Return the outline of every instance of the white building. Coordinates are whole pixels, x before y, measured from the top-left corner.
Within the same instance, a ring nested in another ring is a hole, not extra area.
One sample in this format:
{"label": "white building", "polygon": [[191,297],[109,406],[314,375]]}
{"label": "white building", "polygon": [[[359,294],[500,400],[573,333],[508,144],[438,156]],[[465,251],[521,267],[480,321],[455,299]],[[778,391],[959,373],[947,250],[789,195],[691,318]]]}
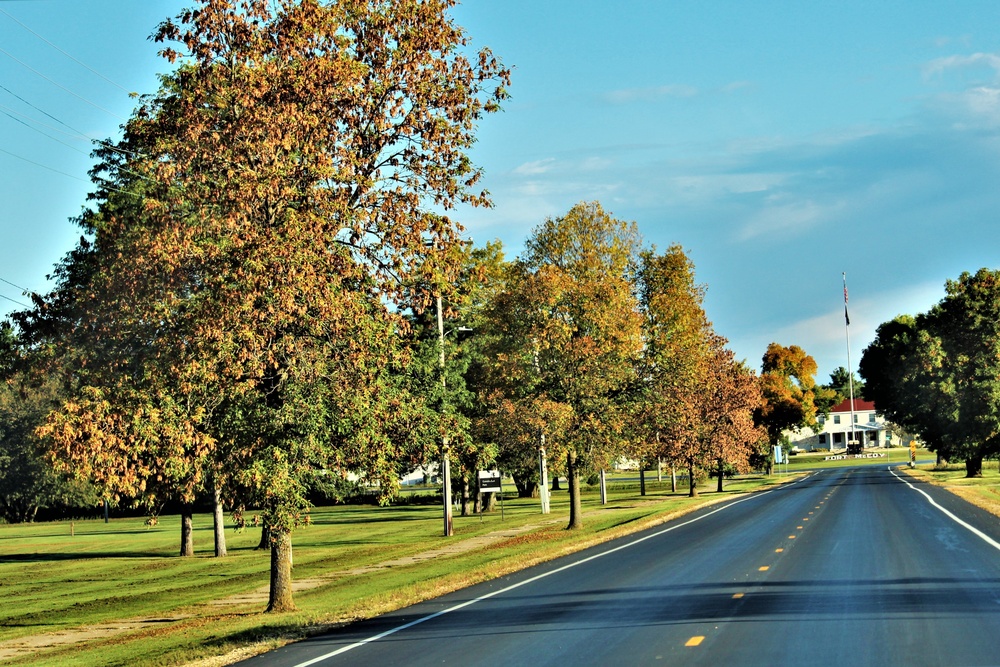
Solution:
{"label": "white building", "polygon": [[845,450],[853,432],[853,440],[858,442],[865,448],[884,446],[887,447],[900,442],[893,443],[892,437],[885,419],[877,413],[873,402],[854,398],[853,423],[850,400],[846,399],[832,408],[828,417],[819,416],[819,431],[807,428],[797,432],[789,431],[785,433],[791,445],[808,451],[817,450]]}

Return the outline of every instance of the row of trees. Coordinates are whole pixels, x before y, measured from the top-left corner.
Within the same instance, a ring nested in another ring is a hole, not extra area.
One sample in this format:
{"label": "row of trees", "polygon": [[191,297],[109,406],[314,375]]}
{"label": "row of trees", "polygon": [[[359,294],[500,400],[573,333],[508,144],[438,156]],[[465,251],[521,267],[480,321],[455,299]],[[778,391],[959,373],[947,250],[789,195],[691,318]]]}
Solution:
{"label": "row of trees", "polygon": [[461,228],[444,213],[460,205],[488,205],[488,194],[476,188],[481,172],[467,157],[477,122],[504,100],[510,72],[486,49],[469,56],[464,33],[448,15],[453,0],[343,0],[333,4],[312,0],[198,0],[195,7],[160,25],[154,36],[175,68],[156,94],[144,97],[124,127],[123,140],[98,148],[93,205],[78,221],[86,236],[55,272],[57,289],[16,320],[26,367],[59,382],[63,395],[37,432],[57,469],[91,481],[113,501],[135,499],[151,508],[168,499],[190,504],[204,490],[218,490],[230,508],[256,507],[269,531],[271,554],[271,610],[291,609],[291,530],[308,519],[306,494],[315,476],[360,471],[390,494],[398,482],[400,451],[414,451],[411,439],[421,439],[425,409],[405,384],[407,322],[402,313],[409,284],[448,284],[454,277]]}
{"label": "row of trees", "polygon": [[266,526],[272,566],[269,611],[291,609],[291,532],[308,519],[309,489],[352,474],[393,496],[400,475],[450,447],[466,500],[477,469],[496,462],[528,493],[539,487],[539,456],[569,478],[570,527],[580,527],[580,472],[606,468],[619,457],[670,461],[688,468],[692,495],[701,470],[743,470],[767,458],[766,436],[815,419],[814,362],[797,348],[769,348],[762,378],[732,355],[706,319],[693,265],[679,246],[660,252],[643,246],[634,223],[619,221],[592,202],[541,223],[518,259],[507,262],[498,243],[471,249],[447,213],[459,205],[490,205],[488,194],[477,189],[480,172],[467,157],[477,122],[504,101],[510,72],[486,50],[467,58],[466,37],[447,15],[453,0],[240,0],[198,0],[196,8],[162,24],[155,35],[176,67],[156,94],[142,98],[117,144],[99,147],[92,206],[77,220],[85,236],[54,272],[56,288],[4,329],[5,394],[24,415],[22,440],[42,449],[53,476],[85,481],[94,497],[156,509],[168,501],[181,503],[189,531],[191,504],[204,494],[229,507],[240,522],[252,507]]}
{"label": "row of trees", "polygon": [[863,353],[858,370],[866,382],[865,394],[888,418],[919,436],[928,447],[942,458],[964,460],[968,477],[982,476],[983,459],[1000,454],[1000,272],[983,268],[974,274],[966,273],[945,285],[946,296],[925,314],[899,316],[879,326],[874,340]]}

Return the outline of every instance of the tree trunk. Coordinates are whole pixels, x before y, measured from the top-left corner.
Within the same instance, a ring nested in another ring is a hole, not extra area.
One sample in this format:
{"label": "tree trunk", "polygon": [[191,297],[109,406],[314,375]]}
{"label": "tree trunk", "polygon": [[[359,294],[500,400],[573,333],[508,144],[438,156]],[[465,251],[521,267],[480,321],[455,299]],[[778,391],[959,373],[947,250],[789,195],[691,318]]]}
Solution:
{"label": "tree trunk", "polygon": [[283,612],[295,610],[292,595],[292,547],[291,536],[288,531],[273,531],[271,542],[270,575],[270,588],[267,612]]}
{"label": "tree trunk", "polygon": [[488,492],[483,494],[483,506],[482,511],[487,512],[491,512],[495,511],[496,507],[497,499],[497,494],[493,492]]}
{"label": "tree trunk", "polygon": [[577,455],[575,450],[570,449],[567,455],[567,477],[570,500],[570,511],[569,522],[567,529],[573,530],[582,528],[582,506],[580,492],[580,483],[579,472],[577,468]]}
{"label": "tree trunk", "polygon": [[271,548],[270,539],[270,531],[268,525],[264,522],[261,527],[261,535],[260,540],[255,550],[268,550]]}
{"label": "tree trunk", "polygon": [[513,479],[518,492],[518,498],[533,498],[538,496],[538,482],[530,479],[520,478],[516,476]]}
{"label": "tree trunk", "polygon": [[461,516],[465,517],[470,516],[471,510],[471,505],[470,484],[467,476],[463,475],[461,479]]}
{"label": "tree trunk", "polygon": [[640,496],[645,496],[646,494],[645,465],[640,464]]}
{"label": "tree trunk", "polygon": [[694,472],[695,472],[693,460],[689,460],[688,464],[689,486],[689,497],[698,497],[697,484]]}
{"label": "tree trunk", "polygon": [[213,517],[214,537],[215,557],[223,557],[227,556],[227,551],[225,537],[224,510],[221,498],[221,489],[217,487],[214,490],[214,506]]}
{"label": "tree trunk", "polygon": [[723,490],[724,466],[724,462],[721,457],[718,461],[718,475],[717,492],[721,493]]}
{"label": "tree trunk", "polygon": [[966,478],[980,478],[983,476],[982,467],[983,456],[979,456],[977,457],[967,458],[965,462],[966,468]]}
{"label": "tree trunk", "polygon": [[184,505],[181,511],[181,537],[180,556],[185,557],[190,557],[194,555],[193,538],[193,513],[190,505]]}
{"label": "tree trunk", "polygon": [[677,482],[676,467],[675,463],[671,462],[671,493],[677,493]]}
{"label": "tree trunk", "polygon": [[553,491],[557,491],[561,490],[560,483],[560,479],[558,474],[553,476],[551,490]]}

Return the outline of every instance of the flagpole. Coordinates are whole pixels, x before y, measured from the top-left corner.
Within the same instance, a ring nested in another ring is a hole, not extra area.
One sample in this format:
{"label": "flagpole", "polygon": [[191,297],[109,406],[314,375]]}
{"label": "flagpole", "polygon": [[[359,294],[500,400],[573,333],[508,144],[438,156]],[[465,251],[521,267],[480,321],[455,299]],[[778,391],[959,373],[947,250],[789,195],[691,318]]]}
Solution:
{"label": "flagpole", "polygon": [[855,439],[855,406],[853,384],[853,369],[851,363],[851,351],[849,327],[850,323],[848,312],[848,293],[846,279],[846,272],[842,273],[843,279],[844,300],[845,308],[845,325],[847,348],[847,356],[849,388],[850,412],[851,425],[850,434],[850,438],[848,442],[848,450],[850,443]]}

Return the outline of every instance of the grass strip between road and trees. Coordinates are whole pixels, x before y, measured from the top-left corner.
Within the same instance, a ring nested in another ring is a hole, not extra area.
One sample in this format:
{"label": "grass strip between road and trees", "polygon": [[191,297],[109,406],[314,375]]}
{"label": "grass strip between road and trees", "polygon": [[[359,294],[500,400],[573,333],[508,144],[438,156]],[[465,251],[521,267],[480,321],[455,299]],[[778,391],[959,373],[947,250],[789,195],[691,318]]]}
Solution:
{"label": "grass strip between road and trees", "polygon": [[638,481],[611,481],[607,505],[601,505],[596,488],[584,494],[585,529],[565,531],[569,509],[566,491],[553,494],[551,515],[541,515],[537,499],[506,498],[503,511],[455,519],[456,535],[443,538],[441,508],[435,504],[391,507],[349,506],[314,508],[311,525],[296,534],[294,569],[297,611],[266,615],[269,553],[256,550],[259,531],[227,532],[229,557],[213,558],[211,516],[195,515],[196,557],[178,558],[180,517],[170,515],[151,528],[140,518],[0,526],[0,590],[6,603],[0,609],[0,664],[45,666],[223,664],[350,621],[371,617],[570,553],[662,522],[692,509],[786,481],[794,476],[748,477],[728,481],[724,493],[704,491],[698,498],[686,498],[686,487],[671,494],[669,480],[647,475],[647,496],[640,496]]}
{"label": "grass strip between road and trees", "polygon": [[993,465],[983,465],[982,477],[970,478],[966,477],[966,467],[964,463],[939,465],[924,464],[905,470],[911,475],[917,478],[943,487],[974,505],[1000,516],[1000,471],[995,461]]}

